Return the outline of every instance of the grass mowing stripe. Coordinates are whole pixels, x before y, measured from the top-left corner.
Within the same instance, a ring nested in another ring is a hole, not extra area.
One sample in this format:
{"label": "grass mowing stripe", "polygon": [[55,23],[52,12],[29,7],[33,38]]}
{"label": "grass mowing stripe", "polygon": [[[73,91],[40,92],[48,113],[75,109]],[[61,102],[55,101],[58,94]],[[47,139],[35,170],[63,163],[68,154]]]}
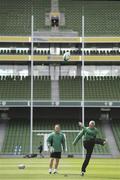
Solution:
{"label": "grass mowing stripe", "polygon": [[[88,167],[87,172],[83,179],[80,175],[80,170],[83,160],[81,159],[62,159],[59,168],[59,173],[61,174],[55,175],[49,175],[48,172],[48,167],[49,159],[2,159],[4,158],[0,159],[0,180],[49,180],[55,180],[53,179],[60,180],[68,180],[66,179],[73,180],[77,179],[96,180],[116,180],[120,179],[120,169],[119,171],[120,163],[120,159],[92,159]],[[21,163],[23,163],[27,166],[25,170],[19,170],[17,165]],[[66,175],[68,176],[63,176]]]}

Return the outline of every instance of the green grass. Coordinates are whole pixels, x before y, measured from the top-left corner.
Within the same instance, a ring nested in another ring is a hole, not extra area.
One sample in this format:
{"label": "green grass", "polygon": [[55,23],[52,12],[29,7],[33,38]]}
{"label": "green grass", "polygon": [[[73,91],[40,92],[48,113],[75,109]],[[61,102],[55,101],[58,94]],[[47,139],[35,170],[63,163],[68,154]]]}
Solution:
{"label": "green grass", "polygon": [[[62,159],[60,163],[59,170],[59,174],[57,175],[49,175],[48,172],[48,164],[49,160],[47,159],[0,159],[0,180],[48,180],[52,180],[56,179],[57,180],[75,180],[79,179],[94,180],[94,179],[99,180],[111,180],[120,179],[120,159],[93,159],[91,160],[85,176],[81,177],[79,174],[81,165],[83,161],[82,159]],[[21,163],[23,163],[27,166],[25,170],[19,170],[17,166]],[[65,177],[64,174],[68,174]]]}

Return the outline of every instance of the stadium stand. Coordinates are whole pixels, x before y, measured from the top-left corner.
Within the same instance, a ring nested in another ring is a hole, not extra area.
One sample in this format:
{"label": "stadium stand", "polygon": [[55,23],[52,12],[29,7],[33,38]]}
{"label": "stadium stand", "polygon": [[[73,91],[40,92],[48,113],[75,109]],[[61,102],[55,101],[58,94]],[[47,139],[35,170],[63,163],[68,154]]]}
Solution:
{"label": "stadium stand", "polygon": [[[0,54],[3,55],[8,55],[6,54],[15,55],[25,55],[29,54],[30,56],[31,52],[30,48],[24,47],[17,47],[17,44],[16,47],[0,47]],[[36,48],[35,46],[34,51],[34,55],[49,55],[50,53],[50,52],[49,48]]]}
{"label": "stadium stand", "polygon": [[42,77],[41,75],[41,79],[40,79],[36,77],[34,80],[34,99],[41,99],[50,100],[51,98],[51,81],[49,76],[46,76]]}
{"label": "stadium stand", "polygon": [[[111,76],[107,77],[88,76],[90,77],[85,77],[85,100],[91,100],[95,101],[100,100],[100,101],[105,100],[119,100],[120,98],[120,77],[113,77]],[[10,99],[17,100],[29,100],[30,98],[30,77],[26,77],[14,76],[15,77],[7,76],[0,76],[0,82],[1,86],[0,91],[0,99],[3,100],[12,100]],[[61,77],[59,81],[60,96],[60,100],[72,101],[73,100],[79,101],[81,98],[81,77],[73,77],[67,76],[65,77]],[[50,77],[46,76],[42,77],[43,76],[35,76],[34,79],[34,99],[39,99],[50,100],[51,98],[51,82]]]}
{"label": "stadium stand", "polygon": [[28,153],[29,151],[29,142],[30,132],[29,121],[28,121],[25,119],[13,119],[8,122],[8,125],[6,131],[5,140],[3,146],[3,150],[1,150],[5,153],[13,153],[11,154],[17,153],[16,147],[19,146],[17,147],[21,146],[21,152],[19,152],[19,148],[18,151],[18,153],[24,152],[24,153]]}
{"label": "stadium stand", "polygon": [[72,29],[72,30],[80,32],[81,35],[82,24],[81,26],[82,22],[82,6],[81,1],[70,1],[72,0],[68,1],[69,0],[65,1],[60,0],[59,3],[60,11],[64,13],[65,15],[65,26],[61,28],[65,30],[66,29]]}
{"label": "stadium stand", "polygon": [[[0,86],[1,84],[0,93],[0,99],[3,100],[29,100],[30,98],[30,78],[28,75],[27,77],[15,76],[14,77],[8,76],[5,77],[1,76],[0,79]],[[34,79],[34,99],[38,100],[39,99],[50,100],[51,98],[51,81],[49,76],[43,76],[45,77],[39,76],[35,76]]]}
{"label": "stadium stand", "polygon": [[[90,77],[85,77],[85,100],[95,100],[93,101],[101,100],[99,101],[106,100],[119,100],[120,98],[120,77],[113,77],[111,76],[107,77],[88,76]],[[60,99],[63,100],[77,100],[81,99],[81,77],[75,77],[75,80],[74,77],[62,77],[59,82],[60,90]]]}
{"label": "stadium stand", "polygon": [[[115,36],[120,35],[119,24],[120,19],[120,15],[119,8],[120,10],[120,5],[119,1],[114,1],[114,3],[110,1],[84,1],[84,5],[85,25],[85,36]],[[80,32],[80,36],[82,27],[81,29],[82,9],[82,2],[80,1],[76,1],[68,0],[64,1],[60,0],[60,11],[65,13],[66,23],[64,28],[67,29],[72,29],[72,30]]]}
{"label": "stadium stand", "polygon": [[[109,56],[114,55],[120,55],[120,49],[118,48],[99,48],[95,47],[97,48],[85,48],[84,51],[84,55],[88,55],[86,56],[91,55],[104,55],[102,56],[108,55],[106,56],[111,55]],[[62,50],[60,51],[60,55],[62,55],[66,52],[69,51],[71,55],[82,55],[82,47],[81,49],[73,50],[68,49],[66,50]]]}
{"label": "stadium stand", "polygon": [[112,120],[111,125],[114,135],[116,142],[119,150],[120,152],[120,120]]}
{"label": "stadium stand", "polygon": [[[30,1],[26,0],[22,2],[18,0],[12,2],[7,0],[6,1],[2,0],[0,0],[0,5],[1,3],[0,10],[0,35],[28,35],[30,34],[31,20],[31,16],[33,11],[35,26],[34,28],[37,32],[41,29],[48,29],[50,28],[45,25],[45,14],[46,12],[50,12],[51,2],[50,0],[42,0]],[[120,11],[119,13],[120,6],[119,1],[114,1],[114,5],[112,2],[104,1],[85,1],[85,12],[84,10],[85,16],[85,35],[88,36],[116,36],[120,35],[119,25],[120,17]],[[68,0],[64,1],[60,0],[59,2],[60,12],[66,13],[65,14],[65,22],[66,20],[65,26],[61,29],[71,29],[75,31],[81,32],[82,6],[82,1],[76,1]]]}
{"label": "stadium stand", "polygon": [[60,77],[61,79],[59,80],[60,94],[60,99],[63,100],[77,100],[81,99],[81,89],[82,91],[81,86],[81,78],[77,77],[76,78],[66,77]]}
{"label": "stadium stand", "polygon": [[46,12],[50,12],[50,0],[43,0],[39,1],[39,0],[32,1],[26,0],[22,1],[16,0],[17,1],[0,0],[0,35],[29,35],[31,32],[31,15],[33,14],[35,18],[34,25],[34,30],[39,30],[44,28],[44,29],[46,28],[45,23],[45,14]]}
{"label": "stadium stand", "polygon": [[[101,100],[99,101],[106,100],[119,100],[120,98],[120,77],[113,77],[111,76],[107,77],[88,76],[90,77],[85,77],[85,100],[95,100],[93,101]],[[1,76],[0,79],[1,88],[0,89],[0,99],[3,100],[12,100],[10,99],[17,100],[29,100],[30,98],[30,77],[26,77],[14,76],[15,77],[7,76]],[[68,101],[75,100],[77,101],[81,99],[81,77],[69,77],[65,76],[67,77],[63,77],[59,80],[60,96],[60,100],[64,100]],[[51,98],[51,82],[50,77],[46,76],[42,77],[43,76],[35,76],[34,79],[34,99],[39,99],[50,100]]]}
{"label": "stadium stand", "polygon": [[[21,152],[22,154],[29,153],[29,139],[30,131],[29,120],[23,119],[14,119],[9,121],[8,127],[6,131],[6,134],[4,143],[2,151],[4,153],[14,153],[15,147],[17,146],[21,146]],[[65,134],[67,139],[67,143],[68,153],[73,153],[77,154],[82,153],[82,150],[81,141],[75,148],[72,144],[72,142],[77,134],[77,132],[66,132]],[[52,130],[54,125],[56,122],[55,120],[44,120],[34,119],[34,129],[39,130],[43,130],[43,132],[47,130]],[[71,131],[75,130],[79,130],[78,123],[78,121],[74,120],[70,121],[70,123],[69,124],[69,120],[62,120],[58,122],[57,123],[60,123],[63,130],[67,130]],[[108,145],[107,145],[103,147],[97,145],[94,150],[94,154],[110,154],[109,148]],[[39,136],[39,138],[35,138],[35,140],[33,143],[33,148],[35,153],[38,151],[37,148],[39,146],[40,138]],[[99,133],[99,137],[101,137],[105,138],[101,126],[101,124],[98,120],[97,122],[97,126],[100,130]],[[86,125],[88,125],[87,123]]]}
{"label": "stadium stand", "polygon": [[41,29],[49,29],[49,27],[47,26],[45,26],[45,13],[50,13],[51,7],[51,0],[41,0],[43,1],[35,0],[37,1],[33,1],[33,12],[35,23],[35,30],[39,30],[38,31]]}

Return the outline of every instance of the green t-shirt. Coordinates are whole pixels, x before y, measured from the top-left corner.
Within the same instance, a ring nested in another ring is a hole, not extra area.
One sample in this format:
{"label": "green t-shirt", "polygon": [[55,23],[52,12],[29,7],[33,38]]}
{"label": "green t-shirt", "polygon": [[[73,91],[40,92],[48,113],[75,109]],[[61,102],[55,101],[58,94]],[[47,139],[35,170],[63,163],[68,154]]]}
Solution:
{"label": "green t-shirt", "polygon": [[50,134],[47,140],[47,143],[49,148],[52,147],[54,148],[54,152],[62,152],[62,148],[65,152],[65,138],[63,134],[62,133],[58,133],[54,132]]}
{"label": "green t-shirt", "polygon": [[77,135],[73,143],[74,145],[77,144],[77,143],[82,137],[84,134],[84,141],[87,141],[95,139],[98,133],[98,129],[94,127],[95,128],[83,127],[82,131]]}

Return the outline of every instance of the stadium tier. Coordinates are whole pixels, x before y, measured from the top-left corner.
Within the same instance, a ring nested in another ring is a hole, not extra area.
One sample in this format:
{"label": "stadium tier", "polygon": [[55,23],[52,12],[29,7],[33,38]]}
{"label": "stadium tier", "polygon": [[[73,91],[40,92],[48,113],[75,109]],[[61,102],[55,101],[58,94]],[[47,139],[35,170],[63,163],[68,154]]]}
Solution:
{"label": "stadium tier", "polygon": [[[3,147],[2,150],[3,153],[15,153],[15,147],[17,146],[22,148],[18,149],[18,153],[22,154],[29,153],[30,132],[30,128],[29,121],[24,119],[13,119],[8,122],[7,131],[6,129],[6,134]],[[77,154],[81,153],[82,155],[82,148],[81,141],[74,147],[72,144],[72,143],[78,132],[72,132],[73,131],[79,130],[78,125],[78,121],[74,120],[71,121],[67,120],[62,120],[58,122],[57,123],[60,123],[63,130],[65,130],[72,131],[70,132],[65,132],[65,133],[67,140],[67,147],[68,153],[73,153]],[[43,136],[43,134],[48,134],[48,132],[44,132],[44,131],[51,130],[52,130],[54,125],[56,122],[55,120],[43,120],[37,119],[39,120],[34,120],[34,129],[38,130],[42,130],[43,132],[38,134],[39,133],[34,133],[33,138],[33,149],[34,153],[37,153],[38,151],[37,147],[38,148],[40,141]],[[110,154],[110,153],[108,145],[104,146],[104,147],[96,145],[94,150],[94,154]],[[102,130],[100,122],[97,122],[97,127],[100,129],[98,137],[105,138],[104,133]],[[42,136],[39,135],[41,134]]]}
{"label": "stadium tier", "polygon": [[[0,1],[0,35],[29,35],[31,31],[31,16],[33,13],[34,17],[34,27],[35,31],[39,31],[41,29],[48,29],[48,26],[45,25],[45,20],[46,14],[44,13],[50,13],[51,9],[51,0],[40,0],[31,1],[27,0],[23,1],[15,0],[17,1],[1,0]],[[110,2],[106,1],[85,1],[84,4],[85,26],[85,35],[88,36],[116,36],[120,35],[119,24],[120,19],[120,15],[119,8],[120,10],[120,5],[119,1]],[[82,1],[64,0],[66,1],[60,0],[59,1],[59,8],[61,13],[62,11],[65,15],[65,23],[64,27],[60,27],[63,29],[67,29],[77,31],[81,34],[82,26]]]}
{"label": "stadium tier", "polygon": [[[99,101],[106,100],[114,100],[118,101],[120,98],[120,77],[111,77],[113,76],[105,77],[95,77],[89,76],[91,77],[85,77],[85,100],[95,100],[93,101],[101,100]],[[81,77],[72,78],[70,77],[62,77],[59,82],[60,90],[60,99],[63,100],[77,100],[81,99],[82,94],[81,93],[82,89],[81,91]]]}
{"label": "stadium tier", "polygon": [[[111,1],[84,1],[84,6],[85,26],[85,36],[115,36],[120,35],[119,25],[120,17],[120,13],[119,8],[120,10],[120,5],[119,1],[114,1],[114,3]],[[66,23],[64,27],[66,29],[72,29],[72,30],[80,32],[81,35],[82,27],[82,22],[81,24],[82,18],[82,5],[83,7],[82,1],[64,0],[66,1],[60,0],[60,11],[65,13],[65,17]]]}
{"label": "stadium tier", "polygon": [[0,0],[0,35],[29,35],[31,32],[31,16],[33,13],[35,17],[34,24],[34,29],[37,30],[44,29],[46,28],[45,23],[45,14],[46,12],[50,12],[50,5],[51,1],[49,0],[37,0],[33,1],[25,0],[20,1],[18,0],[13,1],[5,0]]}
{"label": "stadium tier", "polygon": [[[1,85],[0,92],[0,99],[3,100],[29,100],[30,98],[30,88],[31,90],[30,81],[30,77],[19,77],[21,76],[9,77],[11,76],[3,77],[1,75],[0,80],[0,87]],[[50,100],[51,98],[51,83],[50,78],[49,76],[46,76],[42,77],[35,77],[34,80],[34,99],[39,100]]]}
{"label": "stadium tier", "polygon": [[[115,77],[110,76],[108,77],[103,77],[91,76],[89,77],[85,77],[85,100],[87,101],[91,100],[95,101],[100,100],[100,101],[109,100],[117,101],[120,100],[120,78],[119,76]],[[0,100],[29,100],[30,98],[30,77],[23,77],[17,76],[13,77],[9,76],[5,77],[1,76],[0,79],[0,86],[1,84],[0,93]],[[78,101],[80,100],[82,95],[81,82],[81,77],[76,76],[78,77],[60,77],[59,84],[59,86],[60,100],[67,101]],[[43,76],[37,76],[39,77],[34,77],[34,99],[37,100],[50,100],[51,98],[51,81],[49,76],[41,77]]]}
{"label": "stadium tier", "polygon": [[113,120],[111,126],[112,124],[112,127],[115,139],[118,146],[119,152],[120,150],[120,120]]}

